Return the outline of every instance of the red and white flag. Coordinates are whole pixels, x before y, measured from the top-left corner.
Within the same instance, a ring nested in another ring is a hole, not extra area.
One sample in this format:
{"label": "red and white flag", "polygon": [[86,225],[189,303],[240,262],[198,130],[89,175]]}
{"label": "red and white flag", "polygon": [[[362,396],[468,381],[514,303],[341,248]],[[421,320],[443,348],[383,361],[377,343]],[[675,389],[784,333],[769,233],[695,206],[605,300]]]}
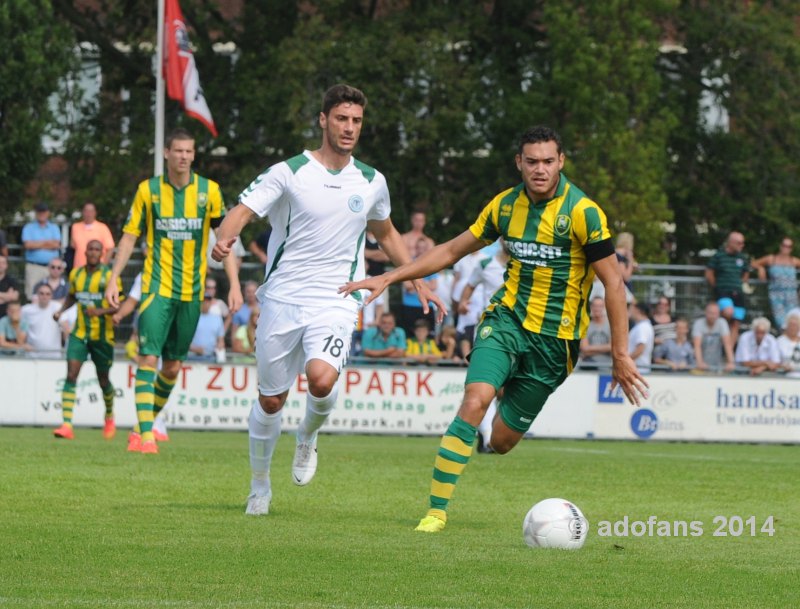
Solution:
{"label": "red and white flag", "polygon": [[203,123],[213,135],[217,137],[217,131],[199,81],[199,75],[189,43],[188,33],[178,0],[166,0],[165,15],[163,71],[168,97],[180,102],[187,114]]}

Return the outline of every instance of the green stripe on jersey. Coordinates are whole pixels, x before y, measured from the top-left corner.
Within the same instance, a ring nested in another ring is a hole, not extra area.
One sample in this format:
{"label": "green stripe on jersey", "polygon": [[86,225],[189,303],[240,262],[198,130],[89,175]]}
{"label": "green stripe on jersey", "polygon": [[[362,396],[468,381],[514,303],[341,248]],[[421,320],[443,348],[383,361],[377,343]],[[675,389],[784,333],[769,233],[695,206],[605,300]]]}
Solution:
{"label": "green stripe on jersey", "polygon": [[285,161],[294,175],[299,169],[309,162],[309,160],[307,156],[303,154],[299,154]]}

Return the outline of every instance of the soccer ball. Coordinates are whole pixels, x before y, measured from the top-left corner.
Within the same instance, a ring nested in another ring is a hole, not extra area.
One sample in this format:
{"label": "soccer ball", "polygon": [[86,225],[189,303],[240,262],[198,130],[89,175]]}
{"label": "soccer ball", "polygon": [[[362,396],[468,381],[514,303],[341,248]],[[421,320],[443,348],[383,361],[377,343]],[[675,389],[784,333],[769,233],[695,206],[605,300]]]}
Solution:
{"label": "soccer ball", "polygon": [[589,527],[588,522],[579,508],[571,502],[561,498],[549,498],[536,503],[525,516],[523,523],[523,538],[528,546],[538,548],[554,548],[575,550],[583,546],[587,536]]}

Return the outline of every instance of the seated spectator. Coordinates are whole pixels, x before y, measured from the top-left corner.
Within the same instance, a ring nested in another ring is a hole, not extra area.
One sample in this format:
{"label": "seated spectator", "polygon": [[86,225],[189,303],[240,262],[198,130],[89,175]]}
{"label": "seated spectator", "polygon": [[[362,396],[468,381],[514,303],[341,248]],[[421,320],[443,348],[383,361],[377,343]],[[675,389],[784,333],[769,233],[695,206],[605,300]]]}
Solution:
{"label": "seated spectator", "polygon": [[40,284],[36,293],[37,298],[36,302],[27,304],[22,307],[22,318],[26,321],[28,329],[27,341],[31,348],[29,356],[39,358],[60,358],[63,341],[69,333],[63,331],[59,323],[52,316],[61,309],[61,303],[52,300],[52,289],[46,284]]}
{"label": "seated spectator", "polygon": [[6,314],[6,307],[9,302],[19,301],[20,297],[20,284],[16,279],[7,274],[8,268],[8,258],[4,255],[0,254],[0,319]]}
{"label": "seated spectator", "polygon": [[255,351],[255,335],[258,319],[260,312],[260,308],[256,306],[250,309],[250,315],[247,324],[239,326],[233,335],[232,340],[232,352],[239,354],[247,354],[252,355]]}
{"label": "seated spectator", "polygon": [[770,334],[771,323],[766,317],[758,317],[752,321],[751,329],[742,334],[736,347],[735,360],[738,365],[748,368],[751,375],[759,375],[766,371],[775,371],[781,366],[781,358],[776,338]]}
{"label": "seated spectator", "polygon": [[687,370],[695,367],[695,361],[694,348],[692,344],[689,340],[689,322],[684,318],[680,318],[675,321],[675,337],[664,340],[661,344],[656,346],[654,350],[654,363],[669,366],[673,371],[680,370]]}
{"label": "seated spectator", "polygon": [[34,286],[34,295],[37,291],[39,286],[45,283],[49,285],[53,294],[53,300],[62,303],[67,297],[69,290],[69,286],[64,274],[66,267],[66,263],[60,258],[55,258],[48,263],[48,276]]}
{"label": "seated spectator", "polygon": [[204,299],[201,304],[201,311],[198,321],[196,330],[189,348],[189,359],[196,359],[213,361],[218,350],[224,351],[225,346],[224,341],[225,331],[222,319],[219,315],[210,312],[214,299],[214,293],[207,290],[204,295]]}
{"label": "seated spectator", "polygon": [[800,313],[791,313],[785,317],[785,326],[783,334],[778,337],[777,341],[782,363],[782,369],[787,372],[787,376],[794,378],[800,378]]}
{"label": "seated spectator", "polygon": [[665,296],[661,296],[656,302],[653,309],[652,318],[653,326],[655,337],[655,345],[659,345],[670,339],[674,339],[676,336],[675,322],[672,316],[670,299]]}
{"label": "seated spectator", "polygon": [[381,315],[378,325],[365,329],[362,339],[362,352],[365,357],[378,358],[405,358],[406,338],[405,331],[401,328],[397,328],[394,314],[387,312]]}
{"label": "seated spectator", "polygon": [[432,364],[441,360],[442,354],[435,342],[430,336],[430,328],[426,319],[419,319],[414,325],[414,333],[413,337],[407,339],[406,348],[406,357],[414,361],[422,363]]}
{"label": "seated spectator", "polygon": [[580,351],[581,365],[586,364],[588,368],[611,367],[612,359],[610,355],[611,347],[611,339],[610,326],[606,314],[604,300],[595,296],[590,302],[590,319],[586,334],[580,343]]}
{"label": "seated spectator", "polygon": [[654,344],[654,336],[653,327],[649,317],[649,313],[647,305],[643,303],[634,303],[629,306],[629,317],[633,325],[629,334],[629,354],[636,364],[637,368],[640,372],[647,372],[651,371],[652,355]]}
{"label": "seated spectator", "polygon": [[27,322],[22,318],[21,311],[21,304],[17,301],[12,301],[7,304],[6,315],[0,319],[0,346],[6,349],[0,350],[0,354],[9,355],[13,355],[20,351],[30,350],[31,346],[26,343],[27,333]]}
{"label": "seated spectator", "polygon": [[458,349],[457,340],[457,332],[455,326],[442,326],[437,342],[437,346],[442,354],[443,361],[456,362],[462,362],[462,358]]}
{"label": "seated spectator", "polygon": [[706,304],[704,317],[694,321],[692,328],[692,338],[697,368],[701,370],[719,370],[723,368],[723,357],[725,371],[732,371],[735,367],[730,331],[727,321],[720,316],[720,311],[718,303],[713,301]]}

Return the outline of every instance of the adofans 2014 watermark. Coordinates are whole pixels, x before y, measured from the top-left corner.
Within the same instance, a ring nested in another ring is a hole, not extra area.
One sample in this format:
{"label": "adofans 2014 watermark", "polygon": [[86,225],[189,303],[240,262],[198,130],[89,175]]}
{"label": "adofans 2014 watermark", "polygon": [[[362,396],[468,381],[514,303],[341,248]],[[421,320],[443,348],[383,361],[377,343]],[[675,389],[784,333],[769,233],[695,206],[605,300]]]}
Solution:
{"label": "adofans 2014 watermark", "polygon": [[626,515],[619,521],[600,520],[597,524],[597,535],[601,537],[700,537],[706,535],[714,537],[749,537],[766,536],[771,537],[776,534],[775,520],[774,516],[758,517],[754,515],[743,516],[735,515],[728,516],[724,515],[713,516],[709,522],[701,520],[667,520],[651,514],[646,520],[631,519]]}

